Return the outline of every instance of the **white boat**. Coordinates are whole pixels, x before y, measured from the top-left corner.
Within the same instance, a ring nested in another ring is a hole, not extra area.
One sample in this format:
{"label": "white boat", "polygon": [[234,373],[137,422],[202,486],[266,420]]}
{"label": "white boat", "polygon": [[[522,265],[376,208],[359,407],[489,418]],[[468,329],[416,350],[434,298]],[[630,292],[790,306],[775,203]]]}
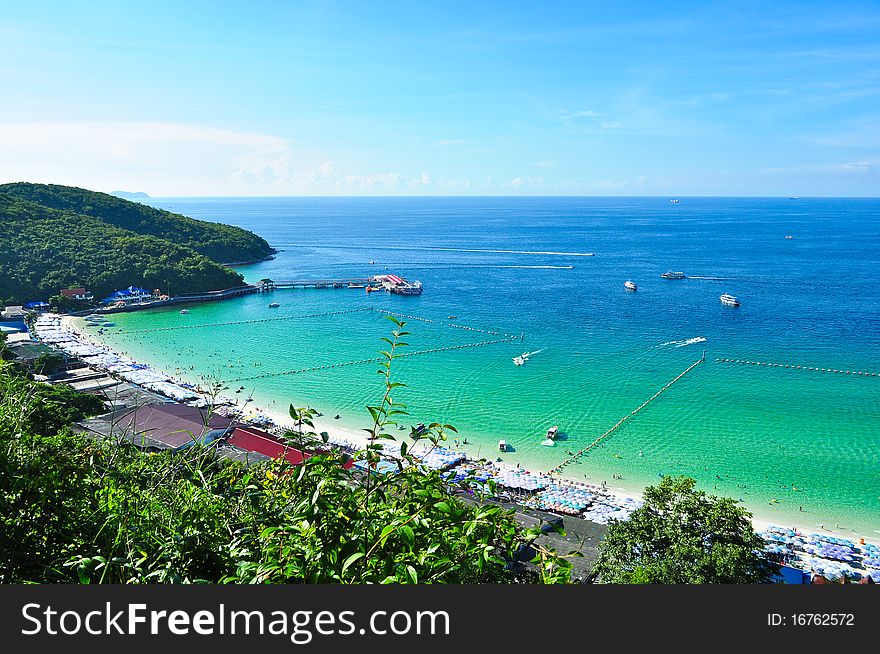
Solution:
{"label": "white boat", "polygon": [[507,445],[505,440],[500,440],[498,444],[498,450],[501,452],[506,452],[507,450]]}
{"label": "white boat", "polygon": [[551,440],[555,440],[558,435],[558,426],[555,426],[555,425],[548,429],[546,436],[547,439]]}
{"label": "white boat", "polygon": [[280,304],[276,302],[273,302],[268,305],[269,308],[276,308],[280,307]]}
{"label": "white boat", "polygon": [[365,288],[365,285],[361,284],[348,283],[348,289],[352,289]]}
{"label": "white boat", "polygon": [[624,286],[627,290],[632,291],[636,291],[638,287],[635,283],[629,280],[625,281]]}
{"label": "white boat", "polygon": [[674,204],[678,204],[679,203],[679,199],[675,198],[673,199],[671,199],[670,202]]}
{"label": "white boat", "polygon": [[738,307],[740,304],[736,296],[733,296],[729,294],[725,293],[720,296],[720,302],[725,305],[730,306]]}
{"label": "white boat", "polygon": [[661,278],[668,279],[684,279],[686,275],[682,272],[668,271],[661,274]]}
{"label": "white boat", "polygon": [[185,315],[185,314],[189,314],[191,312],[187,309],[182,309],[180,312],[180,314]]}
{"label": "white boat", "polygon": [[520,366],[524,364],[526,360],[526,359],[521,356],[516,356],[512,358],[515,365]]}

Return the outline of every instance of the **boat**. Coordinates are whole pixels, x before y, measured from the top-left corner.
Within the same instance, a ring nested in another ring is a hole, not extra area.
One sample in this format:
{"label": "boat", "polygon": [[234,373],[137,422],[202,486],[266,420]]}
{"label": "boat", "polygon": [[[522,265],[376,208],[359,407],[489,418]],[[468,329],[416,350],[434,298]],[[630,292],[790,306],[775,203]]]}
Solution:
{"label": "boat", "polygon": [[668,279],[684,279],[686,275],[682,272],[667,271],[667,272],[660,274],[661,278]]}
{"label": "boat", "polygon": [[791,235],[786,235],[785,238],[787,239],[791,239],[794,237]]}
{"label": "boat", "polygon": [[558,435],[558,426],[554,425],[548,429],[546,436],[547,439],[551,440],[555,440]]}
{"label": "boat", "polygon": [[370,260],[369,263],[370,264],[375,264],[375,261],[374,260]]}
{"label": "boat", "polygon": [[526,359],[521,356],[516,356],[512,358],[515,365],[520,366],[524,364],[526,360]]}
{"label": "boat", "polygon": [[181,309],[179,313],[183,315],[188,314],[191,312],[187,309]]}
{"label": "boat", "polygon": [[632,291],[636,291],[638,287],[635,283],[629,280],[625,281],[624,286],[627,290]]}
{"label": "boat", "polygon": [[361,284],[348,283],[348,288],[350,289],[365,288],[365,285]]}
{"label": "boat", "polygon": [[448,318],[450,320],[454,320],[458,318],[457,316],[453,315],[449,315]]}
{"label": "boat", "polygon": [[670,202],[674,204],[678,204],[679,203],[679,199],[675,198],[673,199],[671,199]]}
{"label": "boat", "polygon": [[506,452],[507,450],[507,445],[505,440],[500,440],[498,444],[498,450],[501,452]]}
{"label": "boat", "polygon": [[730,306],[738,307],[740,304],[736,296],[733,296],[729,294],[725,293],[720,296],[720,302],[725,305]]}
{"label": "boat", "polygon": [[280,303],[277,302],[273,302],[268,305],[269,308],[276,308],[280,307]]}

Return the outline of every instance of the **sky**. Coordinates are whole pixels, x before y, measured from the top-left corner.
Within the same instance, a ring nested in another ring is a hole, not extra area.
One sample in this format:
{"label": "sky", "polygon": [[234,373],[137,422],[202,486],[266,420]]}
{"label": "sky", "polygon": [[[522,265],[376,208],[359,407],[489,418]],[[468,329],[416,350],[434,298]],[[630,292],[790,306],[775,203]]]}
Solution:
{"label": "sky", "polygon": [[0,180],[69,184],[101,191],[143,191],[153,196],[444,195],[880,196],[880,2],[766,2],[587,1],[553,2],[355,1],[223,2],[0,2]]}

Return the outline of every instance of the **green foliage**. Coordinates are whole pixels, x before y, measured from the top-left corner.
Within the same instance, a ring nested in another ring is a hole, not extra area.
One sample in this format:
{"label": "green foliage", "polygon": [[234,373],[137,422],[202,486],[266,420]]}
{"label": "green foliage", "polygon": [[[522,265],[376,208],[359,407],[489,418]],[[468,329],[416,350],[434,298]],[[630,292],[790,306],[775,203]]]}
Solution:
{"label": "green foliage", "polygon": [[600,557],[595,569],[604,583],[692,584],[741,583],[768,583],[778,571],[778,566],[762,557],[764,543],[754,530],[748,512],[731,499],[708,495],[695,489],[695,480],[685,477],[664,477],[658,485],[645,489],[643,507],[633,512],[628,522],[613,522],[600,545]]}
{"label": "green foliage", "polygon": [[63,357],[57,354],[44,352],[35,359],[33,365],[33,369],[35,373],[48,376],[53,374],[57,371],[64,365],[65,361]]}
{"label": "green foliage", "polygon": [[68,213],[90,216],[110,225],[136,234],[150,236],[169,241],[190,249],[218,263],[229,263],[260,260],[274,252],[266,241],[253,233],[238,227],[198,220],[106,194],[68,186],[37,184],[22,182],[0,185],[0,194],[4,193],[13,198],[28,201]]}
{"label": "green foliage", "polygon": [[175,293],[195,292],[233,287],[243,282],[239,274],[214,262],[190,248],[155,236],[139,234],[110,224],[98,218],[55,209],[0,193],[0,286],[0,297],[12,304],[53,296],[63,287],[86,286],[98,298],[105,297],[113,291],[134,284],[150,289],[172,287]]}
{"label": "green foliage", "polygon": [[0,362],[6,361],[10,361],[15,358],[15,356],[11,349],[8,347],[6,334],[0,330]]}
{"label": "green foliage", "polygon": [[[62,427],[73,418],[74,397],[46,399],[45,388],[0,368],[0,582],[162,583],[179,582],[267,583],[460,583],[567,582],[569,565],[550,551],[539,552],[537,576],[514,571],[510,564],[513,553],[538,536],[538,531],[519,528],[511,512],[493,504],[461,501],[436,472],[421,470],[404,448],[397,473],[381,474],[373,468],[379,456],[380,441],[391,439],[389,428],[406,409],[391,397],[403,386],[391,378],[391,364],[406,332],[396,330],[380,369],[386,386],[382,401],[368,408],[373,420],[369,447],[355,455],[368,472],[344,467],[346,456],[336,452],[318,453],[294,468],[282,460],[250,467],[218,458],[210,447],[194,446],[177,453],[145,454],[112,439],[91,441]],[[286,435],[290,443],[314,445],[323,440],[313,432],[313,409],[290,407],[298,429]],[[433,424],[411,436],[436,446],[451,426]]]}

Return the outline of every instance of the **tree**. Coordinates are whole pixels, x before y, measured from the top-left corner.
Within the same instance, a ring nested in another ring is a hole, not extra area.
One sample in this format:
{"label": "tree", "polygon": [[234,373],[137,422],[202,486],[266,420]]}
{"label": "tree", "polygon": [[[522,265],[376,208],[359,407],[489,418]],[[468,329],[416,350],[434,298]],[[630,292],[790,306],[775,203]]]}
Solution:
{"label": "tree", "polygon": [[691,584],[741,583],[769,583],[778,572],[778,565],[762,557],[763,541],[755,532],[750,519],[751,515],[734,500],[710,495],[695,489],[696,480],[682,476],[663,478],[659,485],[646,488],[643,507],[633,512],[629,520],[613,522],[600,546],[600,556],[594,571],[604,583]]}
{"label": "tree", "polygon": [[33,369],[35,373],[43,375],[50,376],[59,370],[65,363],[65,359],[60,355],[52,353],[42,353],[34,360]]}
{"label": "tree", "polygon": [[0,330],[0,361],[10,361],[15,358],[14,353],[9,348],[6,342],[6,334]]}

